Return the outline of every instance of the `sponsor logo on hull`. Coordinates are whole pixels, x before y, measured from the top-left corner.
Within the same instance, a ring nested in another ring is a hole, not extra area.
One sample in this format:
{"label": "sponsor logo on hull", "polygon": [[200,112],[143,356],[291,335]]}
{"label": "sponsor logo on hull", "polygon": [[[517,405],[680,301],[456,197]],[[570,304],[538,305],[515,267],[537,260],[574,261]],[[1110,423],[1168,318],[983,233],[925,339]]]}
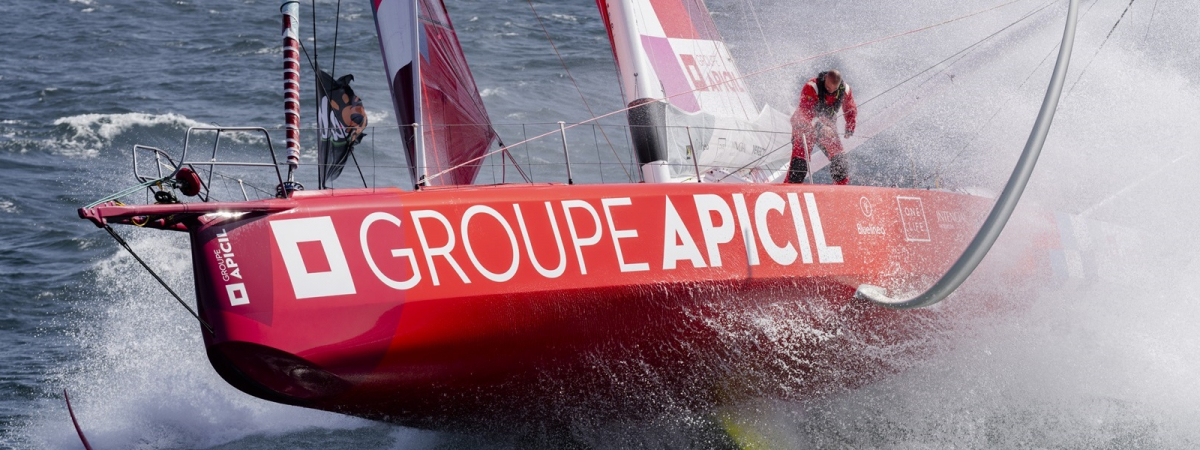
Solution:
{"label": "sponsor logo on hull", "polygon": [[[499,283],[615,274],[746,267],[767,264],[783,267],[799,264],[840,264],[845,260],[840,246],[828,242],[816,198],[812,193],[777,193],[767,191],[748,201],[745,194],[703,194],[651,197],[619,197],[514,203],[486,203],[454,208],[366,211],[366,216],[352,224],[326,216],[271,220],[270,228],[297,299],[355,294],[357,284],[374,281],[355,277],[373,278],[393,290],[469,285],[483,280]],[[358,246],[345,250],[339,232],[358,236]],[[364,262],[370,270],[352,271],[347,259]]]}
{"label": "sponsor logo on hull", "polygon": [[927,242],[931,241],[930,231],[926,217],[923,204],[922,199],[918,197],[897,196],[896,199],[905,236],[906,241]]}
{"label": "sponsor logo on hull", "polygon": [[250,301],[244,282],[231,282],[235,280],[242,280],[241,269],[236,262],[232,243],[225,229],[216,234],[218,248],[213,250],[213,257],[215,261],[215,266],[219,273],[222,280],[225,284],[226,294],[231,306],[248,305]]}

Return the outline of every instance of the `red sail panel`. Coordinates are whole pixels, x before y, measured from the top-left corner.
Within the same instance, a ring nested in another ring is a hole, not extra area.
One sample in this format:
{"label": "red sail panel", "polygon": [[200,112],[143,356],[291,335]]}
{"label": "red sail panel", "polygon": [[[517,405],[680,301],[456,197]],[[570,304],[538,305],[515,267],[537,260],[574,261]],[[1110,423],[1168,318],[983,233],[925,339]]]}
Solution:
{"label": "red sail panel", "polygon": [[[422,83],[423,117],[422,122],[427,173],[434,174],[470,161],[485,154],[497,136],[492,126],[452,24],[441,0],[420,0],[420,17],[425,39],[421,46],[420,74]],[[480,169],[482,161],[475,161],[428,181],[429,185],[472,184]]]}
{"label": "red sail panel", "polygon": [[[497,136],[493,129],[444,5],[440,0],[421,0],[414,6],[412,0],[373,0],[373,9],[386,71],[397,119],[413,179],[417,184],[437,185],[472,184],[482,164],[477,162],[458,167],[432,180],[426,177],[452,168],[483,155]],[[417,143],[413,131],[412,123],[419,123],[423,139]],[[419,77],[420,92],[415,91],[414,75]],[[419,47],[419,59],[415,61],[414,50]],[[414,20],[413,13],[417,8],[419,20]],[[414,74],[414,62],[420,73]],[[419,46],[413,40],[420,38]]]}

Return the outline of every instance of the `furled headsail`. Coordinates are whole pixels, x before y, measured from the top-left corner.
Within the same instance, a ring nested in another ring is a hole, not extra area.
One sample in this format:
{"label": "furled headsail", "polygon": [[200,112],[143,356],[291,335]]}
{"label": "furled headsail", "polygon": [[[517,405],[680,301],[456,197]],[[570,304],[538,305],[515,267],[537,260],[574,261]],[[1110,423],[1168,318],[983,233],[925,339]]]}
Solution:
{"label": "furled headsail", "polygon": [[[465,165],[433,179],[428,177],[483,155],[497,138],[442,0],[373,0],[373,9],[387,76],[413,179],[419,185],[441,185],[472,184],[481,166],[480,161]],[[420,134],[414,133],[413,123],[419,124]]]}
{"label": "furled headsail", "polygon": [[319,95],[318,110],[318,127],[320,132],[318,144],[318,176],[320,188],[324,189],[339,176],[354,148],[363,138],[367,120],[362,102],[350,86],[353,76],[348,74],[336,79],[323,70],[318,70],[316,89]]}
{"label": "furled headsail", "polygon": [[787,116],[769,107],[758,108],[702,0],[596,0],[605,21],[620,74],[624,101],[631,107],[629,117],[634,143],[646,180],[659,182],[694,177],[697,165],[707,178],[759,182],[772,180],[781,176],[790,158],[790,127]]}

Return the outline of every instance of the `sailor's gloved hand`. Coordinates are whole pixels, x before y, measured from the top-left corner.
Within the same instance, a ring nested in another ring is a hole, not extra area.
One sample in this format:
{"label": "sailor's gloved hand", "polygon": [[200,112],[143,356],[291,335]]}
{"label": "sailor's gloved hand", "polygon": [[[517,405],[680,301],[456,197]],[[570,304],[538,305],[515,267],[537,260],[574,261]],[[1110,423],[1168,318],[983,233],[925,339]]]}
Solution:
{"label": "sailor's gloved hand", "polygon": [[850,130],[846,130],[846,131],[844,135],[845,138],[849,138],[853,136],[854,132]]}

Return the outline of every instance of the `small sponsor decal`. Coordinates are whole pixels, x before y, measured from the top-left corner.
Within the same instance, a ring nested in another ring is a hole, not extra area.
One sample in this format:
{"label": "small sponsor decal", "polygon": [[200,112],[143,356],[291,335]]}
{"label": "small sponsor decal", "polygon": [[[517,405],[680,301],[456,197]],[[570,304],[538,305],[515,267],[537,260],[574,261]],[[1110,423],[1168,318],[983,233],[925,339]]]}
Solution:
{"label": "small sponsor decal", "polygon": [[249,298],[243,282],[231,283],[229,282],[242,279],[240,268],[235,260],[235,255],[233,245],[225,228],[216,234],[217,240],[217,248],[213,250],[215,265],[221,278],[226,284],[227,293],[231,306],[235,306],[249,304]]}
{"label": "small sponsor decal", "polygon": [[931,239],[929,227],[925,214],[923,206],[922,199],[918,197],[913,197],[897,196],[896,198],[906,241],[929,242]]}
{"label": "small sponsor decal", "polygon": [[949,230],[956,229],[963,226],[966,226],[969,221],[968,214],[964,211],[936,211],[935,215],[939,228]]}
{"label": "small sponsor decal", "polygon": [[871,218],[873,214],[873,205],[867,197],[864,196],[859,198],[859,205],[860,211],[864,217]]}

